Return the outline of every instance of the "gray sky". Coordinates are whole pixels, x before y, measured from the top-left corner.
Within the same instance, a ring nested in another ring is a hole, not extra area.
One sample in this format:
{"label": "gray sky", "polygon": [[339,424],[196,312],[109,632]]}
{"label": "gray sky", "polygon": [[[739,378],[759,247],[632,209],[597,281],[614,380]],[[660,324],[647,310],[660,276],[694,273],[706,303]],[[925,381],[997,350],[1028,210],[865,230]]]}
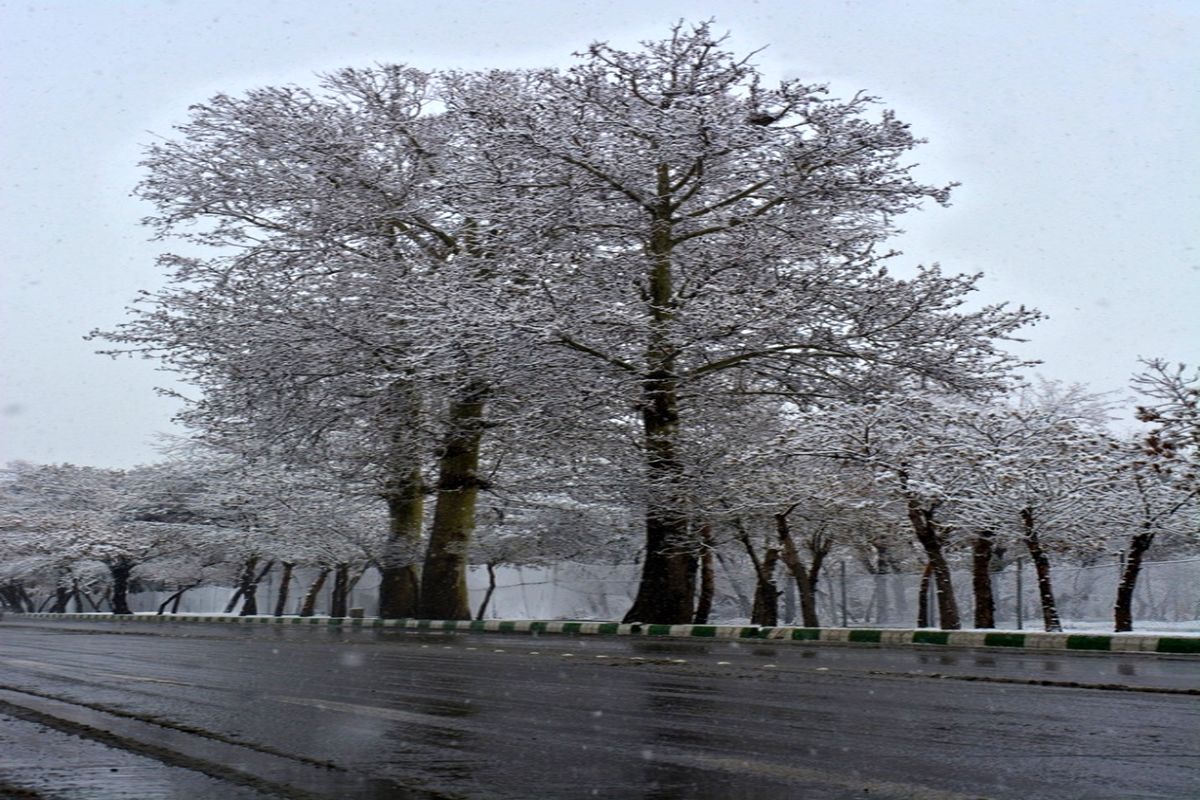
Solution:
{"label": "gray sky", "polygon": [[0,462],[15,459],[122,467],[154,460],[155,432],[169,430],[174,404],[153,391],[171,379],[145,362],[101,358],[82,337],[91,328],[117,325],[135,292],[160,282],[154,259],[160,248],[137,223],[148,210],[131,198],[141,146],[185,117],[187,106],[220,91],[236,94],[258,85],[306,81],[317,71],[389,60],[424,67],[514,67],[570,64],[572,52],[599,38],[624,47],[664,35],[673,20],[715,17],[739,52],[770,45],[757,59],[769,76],[830,83],[837,96],[868,89],[931,141],[918,152],[923,180],[963,182],[951,209],[930,208],[903,221],[910,233],[899,243],[913,263],[939,261],[949,270],[987,273],[982,300],[1024,302],[1051,315],[1017,352],[1044,361],[1043,376],[1090,383],[1097,390],[1123,390],[1141,355],[1196,362],[1200,354],[1200,2],[1119,0],[1004,2],[935,0],[579,1],[558,0],[338,2],[334,0],[97,0],[0,2]]}

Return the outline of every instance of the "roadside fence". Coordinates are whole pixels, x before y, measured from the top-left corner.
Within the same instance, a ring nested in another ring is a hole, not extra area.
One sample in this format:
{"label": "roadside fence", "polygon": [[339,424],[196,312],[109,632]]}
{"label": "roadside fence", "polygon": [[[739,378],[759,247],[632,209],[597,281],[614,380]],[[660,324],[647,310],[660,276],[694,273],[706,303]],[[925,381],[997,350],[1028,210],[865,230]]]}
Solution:
{"label": "roadside fence", "polygon": [[[638,565],[596,565],[570,562],[541,567],[497,566],[496,587],[483,616],[488,619],[621,619],[636,593],[639,571]],[[868,574],[843,562],[828,563],[818,581],[817,606],[820,623],[826,626],[915,627],[920,573]],[[1144,563],[1133,601],[1134,627],[1151,623],[1183,631],[1200,631],[1200,558]],[[1069,628],[1110,628],[1121,565],[1116,558],[1108,564],[1052,567],[1052,579],[1060,617]],[[992,574],[997,628],[1040,630],[1042,616],[1034,572],[1029,560],[1021,559]],[[717,587],[710,622],[736,624],[748,621],[754,589],[753,574],[748,567],[717,570]],[[178,613],[217,613],[223,611],[233,589],[211,586],[192,589],[181,600]],[[377,575],[370,570],[359,582],[350,597],[350,606],[362,608],[369,617],[377,613]],[[969,628],[973,617],[972,581],[968,570],[954,570],[953,581],[963,624]],[[793,624],[799,617],[794,582],[780,571],[780,624]],[[487,590],[488,576],[484,567],[472,567],[469,576],[472,609],[477,612]],[[277,576],[268,574],[258,591],[259,613],[271,613],[278,591]],[[170,592],[142,592],[130,596],[134,611],[154,612]],[[296,613],[311,575],[299,569],[286,613]],[[328,591],[317,606],[318,615],[328,611]]]}

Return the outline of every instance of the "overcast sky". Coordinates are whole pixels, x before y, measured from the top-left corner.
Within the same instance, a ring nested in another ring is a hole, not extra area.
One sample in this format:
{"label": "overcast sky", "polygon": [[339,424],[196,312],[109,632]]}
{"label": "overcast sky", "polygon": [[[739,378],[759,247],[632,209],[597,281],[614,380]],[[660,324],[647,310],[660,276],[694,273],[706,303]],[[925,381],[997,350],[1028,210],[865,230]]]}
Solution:
{"label": "overcast sky", "polygon": [[908,216],[901,245],[911,263],[940,261],[947,270],[987,273],[982,299],[1035,305],[1050,316],[1017,352],[1043,361],[1042,375],[1123,392],[1140,355],[1200,361],[1200,2],[1122,0],[1006,2],[931,0],[765,0],[736,2],[467,0],[348,2],[333,0],[79,0],[0,2],[0,336],[0,462],[16,459],[121,467],[154,460],[155,432],[170,430],[174,403],[153,391],[171,380],[147,362],[105,359],[83,337],[90,329],[114,327],[138,290],[159,285],[154,259],[161,248],[137,222],[148,210],[131,198],[141,146],[184,119],[188,104],[266,84],[309,82],[313,72],[377,62],[403,62],[422,67],[510,67],[570,65],[571,53],[598,39],[624,47],[664,35],[673,20],[715,17],[739,52],[770,45],[757,59],[769,77],[829,83],[837,96],[864,89],[880,97],[931,142],[918,152],[922,180],[963,182],[953,205]]}

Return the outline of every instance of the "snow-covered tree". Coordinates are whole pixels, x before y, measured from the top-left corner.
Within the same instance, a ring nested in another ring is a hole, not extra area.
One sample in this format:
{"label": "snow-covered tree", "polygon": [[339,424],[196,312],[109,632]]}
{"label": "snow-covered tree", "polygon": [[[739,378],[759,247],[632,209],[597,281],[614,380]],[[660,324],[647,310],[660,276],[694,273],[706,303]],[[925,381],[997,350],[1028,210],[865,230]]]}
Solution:
{"label": "snow-covered tree", "polygon": [[132,614],[127,598],[131,580],[147,565],[159,559],[172,557],[188,549],[191,538],[203,534],[203,527],[180,519],[164,520],[158,500],[147,492],[146,467],[127,471],[67,465],[19,465],[6,483],[4,527],[9,532],[16,532],[30,540],[44,553],[51,554],[64,565],[79,565],[89,561],[103,564],[111,581],[111,601],[114,614]]}
{"label": "snow-covered tree", "polygon": [[926,202],[946,202],[949,190],[915,181],[907,157],[918,142],[907,126],[865,94],[842,100],[827,98],[824,87],[789,80],[771,88],[748,59],[730,53],[708,23],[676,26],[669,37],[630,52],[595,43],[568,72],[460,74],[445,95],[449,113],[521,174],[520,184],[539,187],[546,213],[563,233],[550,242],[555,251],[530,277],[544,287],[549,317],[541,325],[543,338],[579,353],[637,413],[647,476],[646,547],[641,589],[626,619],[684,623],[692,618],[697,548],[686,510],[689,488],[680,444],[697,406],[714,391],[788,392],[802,398],[867,393],[912,376],[962,390],[994,387],[1012,361],[996,347],[1035,315],[993,307],[967,312],[961,305],[976,279],[927,268],[904,280],[889,275],[880,246],[895,230],[895,217]]}
{"label": "snow-covered tree", "polygon": [[[410,552],[420,536],[425,486],[436,492],[417,608],[428,616],[467,617],[464,573],[491,426],[512,425],[533,441],[595,422],[639,454],[646,544],[640,591],[626,619],[680,623],[692,620],[699,548],[685,444],[710,402],[784,395],[801,407],[820,397],[861,397],[915,380],[964,392],[995,389],[1015,362],[998,347],[1037,315],[996,305],[970,310],[963,303],[978,279],[920,267],[904,278],[889,274],[882,249],[899,215],[927,202],[946,203],[949,188],[920,184],[906,159],[920,140],[871,96],[830,99],[822,87],[789,80],[770,88],[749,60],[730,53],[708,23],[675,26],[669,37],[630,52],[593,44],[570,71],[424,73],[397,65],[333,73],[315,90],[279,86],[199,104],[176,138],[151,147],[141,195],[158,209],[151,222],[162,236],[216,250],[209,257],[164,257],[172,285],[145,297],[133,321],[110,335],[120,348],[160,356],[203,392],[183,416],[216,441],[266,447],[297,461],[334,462],[388,501],[395,554]],[[384,561],[386,614],[409,613],[416,602],[416,565],[390,555]],[[736,440],[740,423],[731,415],[726,434]]]}
{"label": "snow-covered tree", "polygon": [[1133,597],[1145,555],[1156,540],[1164,535],[1193,543],[1200,540],[1200,404],[1200,371],[1189,372],[1184,364],[1172,366],[1159,358],[1143,361],[1144,370],[1133,378],[1133,384],[1146,402],[1135,410],[1137,419],[1151,426],[1150,430],[1132,443],[1114,442],[1112,448],[1119,461],[1112,473],[1110,517],[1126,536],[1124,563],[1114,606],[1114,627],[1117,632],[1133,630]]}
{"label": "snow-covered tree", "polygon": [[1102,549],[1107,528],[1103,523],[1102,499],[1109,481],[1109,442],[1106,431],[1111,405],[1102,397],[1091,394],[1083,387],[1046,382],[1035,388],[1027,388],[1009,402],[963,409],[957,420],[963,461],[969,470],[971,488],[961,499],[960,514],[966,525],[991,537],[1017,542],[1028,552],[1035,569],[1045,628],[1049,631],[1062,630],[1050,572],[1052,554]]}

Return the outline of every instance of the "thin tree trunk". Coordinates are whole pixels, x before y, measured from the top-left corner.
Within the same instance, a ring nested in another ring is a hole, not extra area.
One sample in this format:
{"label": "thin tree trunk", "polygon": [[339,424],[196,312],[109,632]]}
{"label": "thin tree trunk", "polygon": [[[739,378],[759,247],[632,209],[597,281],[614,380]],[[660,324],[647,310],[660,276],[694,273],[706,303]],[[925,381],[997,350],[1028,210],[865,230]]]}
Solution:
{"label": "thin tree trunk", "polygon": [[106,597],[102,595],[99,602],[92,597],[90,593],[82,590],[80,590],[77,596],[77,601],[79,596],[81,596],[88,601],[88,603],[91,607],[93,612],[99,613],[101,611],[101,607]]}
{"label": "thin tree trunk", "polygon": [[480,446],[485,426],[484,411],[487,388],[477,383],[451,404],[447,437],[439,462],[439,474],[433,522],[421,577],[420,600],[420,616],[431,619],[469,620],[471,616],[466,578],[468,555],[475,524],[475,510],[480,481],[478,474]]}
{"label": "thin tree trunk", "polygon": [[282,570],[281,583],[275,604],[273,616],[280,617],[284,615],[290,591],[290,586],[294,569],[294,563],[284,561],[282,564]]}
{"label": "thin tree trunk", "polygon": [[51,609],[51,613],[65,613],[70,599],[70,592],[65,586],[57,585],[53,594],[54,603]]}
{"label": "thin tree trunk", "polygon": [[873,578],[873,591],[875,603],[875,620],[879,623],[889,622],[891,618],[890,602],[887,593],[889,580],[886,576],[892,571],[885,556],[885,546],[877,542],[872,542],[875,553],[874,561],[867,564]]}
{"label": "thin tree trunk", "polygon": [[178,606],[183,595],[191,589],[199,585],[195,583],[180,587],[160,604],[156,613],[159,616],[163,616],[168,605],[173,605],[172,614],[177,613]]}
{"label": "thin tree trunk", "polygon": [[270,559],[256,575],[252,574],[252,579],[248,584],[243,587],[243,593],[244,603],[239,616],[254,616],[258,614],[257,599],[257,588],[266,575],[272,568],[275,562]]}
{"label": "thin tree trunk", "polygon": [[314,615],[316,601],[331,571],[329,568],[322,568],[304,596],[299,614],[302,617],[310,617]]}
{"label": "thin tree trunk", "polygon": [[365,563],[361,569],[348,580],[347,587],[347,598],[349,600],[358,584],[372,566],[370,563]]}
{"label": "thin tree trunk", "polygon": [[1145,554],[1153,542],[1155,534],[1147,525],[1144,531],[1132,537],[1125,561],[1114,605],[1114,631],[1119,632],[1133,631],[1133,620],[1132,607],[1133,597]]}
{"label": "thin tree trunk", "polygon": [[813,628],[820,627],[816,601],[816,581],[801,559],[790,530],[787,518],[790,511],[775,515],[776,532],[782,547],[781,554],[782,560],[794,579],[799,596],[802,623],[804,627]]}
{"label": "thin tree trunk", "polygon": [[961,628],[961,622],[950,570],[944,555],[940,527],[934,518],[934,510],[921,507],[915,497],[909,496],[907,502],[909,520],[915,535],[926,554],[935,584],[940,627],[946,630],[957,630]]}
{"label": "thin tree trunk", "polygon": [[695,614],[693,620],[695,624],[708,624],[712,609],[715,593],[715,579],[713,546],[710,526],[706,525],[701,528],[701,539],[704,547],[700,560],[700,585]]}
{"label": "thin tree trunk", "polygon": [[917,625],[918,628],[926,628],[930,627],[930,616],[929,589],[933,574],[933,567],[931,563],[927,562],[922,572],[921,579],[919,583]]}
{"label": "thin tree trunk", "polygon": [[741,520],[737,519],[734,523],[738,533],[737,538],[741,542],[749,557],[755,573],[755,594],[750,616],[751,624],[771,626],[778,624],[778,602],[779,592],[775,577],[779,556],[779,548],[767,546],[764,557],[759,556],[749,534],[744,527]]}
{"label": "thin tree trunk", "polygon": [[479,606],[475,619],[478,620],[483,620],[487,607],[490,602],[496,588],[496,582],[495,563],[490,561],[485,564],[488,577],[488,585],[483,599]]}
{"label": "thin tree trunk", "polygon": [[974,539],[972,567],[974,606],[974,628],[995,628],[995,604],[991,577],[995,535],[994,531],[980,531]]}
{"label": "thin tree trunk", "polygon": [[227,615],[232,613],[241,599],[245,591],[246,587],[252,579],[254,571],[257,565],[258,555],[250,555],[243,563],[235,590],[228,601],[224,609],[223,613]]}
{"label": "thin tree trunk", "polygon": [[1060,632],[1062,629],[1052,585],[1049,558],[1040,542],[1032,509],[1022,509],[1021,514],[1024,539],[1035,568],[1045,632]]}

